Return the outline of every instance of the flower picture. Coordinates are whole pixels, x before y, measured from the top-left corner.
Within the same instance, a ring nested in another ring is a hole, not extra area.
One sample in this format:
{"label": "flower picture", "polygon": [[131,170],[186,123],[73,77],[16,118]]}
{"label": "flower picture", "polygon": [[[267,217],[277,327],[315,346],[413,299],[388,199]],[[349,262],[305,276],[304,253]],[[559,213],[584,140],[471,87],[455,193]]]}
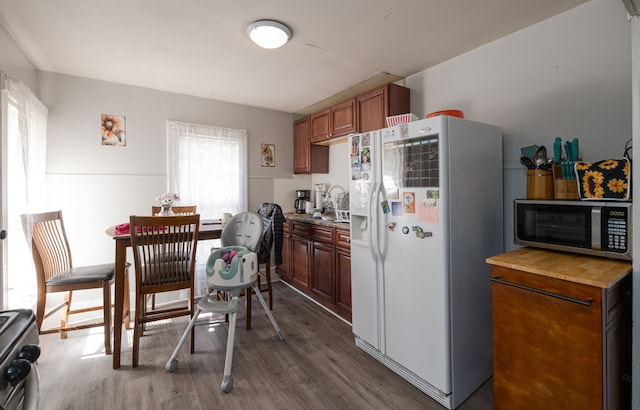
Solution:
{"label": "flower picture", "polygon": [[125,117],[116,115],[105,114],[101,114],[101,144],[109,146],[126,146],[125,123]]}
{"label": "flower picture", "polygon": [[261,166],[266,167],[275,167],[275,145],[269,144],[261,144]]}

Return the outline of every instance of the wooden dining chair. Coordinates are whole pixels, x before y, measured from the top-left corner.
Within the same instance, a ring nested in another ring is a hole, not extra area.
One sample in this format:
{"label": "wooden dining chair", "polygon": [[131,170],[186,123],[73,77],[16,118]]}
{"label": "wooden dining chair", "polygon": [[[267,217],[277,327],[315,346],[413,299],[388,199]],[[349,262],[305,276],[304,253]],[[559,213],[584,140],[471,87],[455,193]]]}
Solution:
{"label": "wooden dining chair", "polygon": [[[172,206],[171,209],[174,213],[176,215],[191,215],[196,214],[196,206],[194,205],[184,205],[182,206]],[[152,206],[152,215],[155,216],[160,212],[161,208],[160,206]]]}
{"label": "wooden dining chair", "polygon": [[[104,326],[104,341],[106,354],[111,354],[111,307],[110,286],[114,279],[115,267],[113,263],[77,267],[73,265],[70,247],[65,230],[61,211],[50,212],[21,215],[22,222],[25,235],[30,244],[36,271],[37,285],[36,321],[40,334],[59,332],[62,339],[67,337],[66,331],[83,329],[99,326]],[[74,291],[87,289],[102,289],[103,304],[77,309],[72,309],[72,296]],[[103,321],[86,324],[69,324],[69,315],[84,313],[98,310],[103,310]],[[46,306],[47,293],[66,292],[63,302],[47,311]],[[43,320],[48,317],[61,309],[61,326],[43,329]],[[125,271],[125,288],[124,311],[129,311],[128,273],[128,267]]]}
{"label": "wooden dining chair", "polygon": [[[195,215],[197,212],[197,205],[183,205],[181,206],[173,206],[171,208],[175,215]],[[147,299],[146,303],[151,303],[151,309],[156,310],[156,299],[155,294],[150,294],[152,295],[147,295]],[[151,216],[156,216],[161,210],[161,206],[151,206]]]}
{"label": "wooden dining chair", "polygon": [[[140,340],[146,323],[188,315],[193,317],[194,307],[194,274],[200,215],[158,216],[130,216],[131,241],[134,257],[136,292],[133,347],[133,367],[138,367]],[[189,289],[189,296],[186,306],[179,306],[155,309],[146,309],[146,295],[173,291]],[[194,330],[191,332],[191,352],[194,352]]]}

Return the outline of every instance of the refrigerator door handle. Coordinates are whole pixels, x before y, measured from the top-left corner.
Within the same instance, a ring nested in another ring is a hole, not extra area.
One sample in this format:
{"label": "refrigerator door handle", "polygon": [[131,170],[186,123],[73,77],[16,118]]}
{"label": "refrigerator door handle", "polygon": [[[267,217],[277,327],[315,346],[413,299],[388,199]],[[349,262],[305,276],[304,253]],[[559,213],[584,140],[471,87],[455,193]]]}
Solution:
{"label": "refrigerator door handle", "polygon": [[376,224],[374,220],[376,213],[375,200],[377,200],[378,185],[376,182],[372,187],[369,197],[368,209],[369,225],[369,247],[372,257],[374,261],[379,261],[378,253],[378,249],[374,241],[374,235],[376,232]]}
{"label": "refrigerator door handle", "polygon": [[387,201],[386,192],[383,182],[379,182],[376,197],[376,251],[378,255],[379,259],[378,260],[382,263],[384,263],[386,258],[386,254],[383,250],[382,239],[386,238],[386,234],[385,229],[383,229],[382,234],[380,228],[385,228],[384,223],[385,215],[378,212],[377,206],[379,206]]}

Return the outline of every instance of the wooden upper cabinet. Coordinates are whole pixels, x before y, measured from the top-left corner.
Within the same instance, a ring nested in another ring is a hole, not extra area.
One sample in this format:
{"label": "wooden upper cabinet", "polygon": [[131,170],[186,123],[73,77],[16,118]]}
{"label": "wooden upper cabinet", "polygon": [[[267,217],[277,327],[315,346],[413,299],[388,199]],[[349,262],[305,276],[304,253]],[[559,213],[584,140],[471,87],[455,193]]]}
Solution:
{"label": "wooden upper cabinet", "polygon": [[330,106],[331,138],[339,137],[342,136],[357,132],[357,123],[356,100],[357,99],[353,98],[331,107]]}
{"label": "wooden upper cabinet", "polygon": [[356,97],[357,113],[357,132],[365,132],[380,129],[386,127],[386,117],[410,112],[410,89],[394,84],[387,84]]}
{"label": "wooden upper cabinet", "polygon": [[331,137],[331,112],[329,108],[328,108],[317,113],[311,115],[311,143],[318,143],[329,140]]}
{"label": "wooden upper cabinet", "polygon": [[294,122],[294,173],[307,173],[311,172],[311,153],[310,130],[310,121],[309,117],[307,117]]}
{"label": "wooden upper cabinet", "polygon": [[322,173],[328,173],[328,158],[329,148],[326,146],[311,145],[311,120],[309,116],[294,122],[294,174]]}
{"label": "wooden upper cabinet", "polygon": [[310,142],[312,146],[325,146],[346,141],[344,137],[350,134],[371,131],[386,127],[386,117],[410,112],[410,89],[390,83],[367,92],[315,113],[310,116]]}

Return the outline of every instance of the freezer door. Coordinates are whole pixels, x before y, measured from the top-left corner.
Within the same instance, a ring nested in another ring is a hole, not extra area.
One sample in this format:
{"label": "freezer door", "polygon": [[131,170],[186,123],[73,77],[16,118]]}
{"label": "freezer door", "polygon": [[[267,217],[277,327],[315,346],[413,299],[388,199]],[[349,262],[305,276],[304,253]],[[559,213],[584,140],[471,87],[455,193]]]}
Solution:
{"label": "freezer door", "polygon": [[351,267],[352,293],[352,330],[355,335],[361,338],[377,350],[380,350],[380,328],[379,324],[380,316],[378,300],[378,276],[375,262],[371,257],[368,247],[351,244],[351,253],[352,263]]}

